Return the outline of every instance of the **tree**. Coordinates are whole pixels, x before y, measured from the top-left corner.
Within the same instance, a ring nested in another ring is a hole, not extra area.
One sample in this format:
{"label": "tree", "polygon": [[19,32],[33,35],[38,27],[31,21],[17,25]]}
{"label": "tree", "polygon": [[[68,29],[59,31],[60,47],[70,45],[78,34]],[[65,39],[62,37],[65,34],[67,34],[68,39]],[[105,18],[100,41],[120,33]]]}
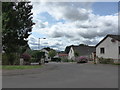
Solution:
{"label": "tree", "polygon": [[78,57],[80,55],[78,54],[80,53],[76,52],[74,53],[75,57]]}
{"label": "tree", "polygon": [[29,61],[31,58],[31,56],[27,53],[23,53],[22,56],[25,61]]}
{"label": "tree", "polygon": [[[32,5],[30,5],[30,2],[3,2],[2,5],[2,18],[3,16],[2,25],[3,30],[2,35],[2,46],[4,51],[8,54],[19,53],[20,50],[22,46],[26,46],[28,41],[27,38],[29,37],[31,30],[32,32],[32,27],[34,24],[32,21],[32,14],[34,13],[31,13]],[[12,62],[11,64],[13,64]]]}
{"label": "tree", "polygon": [[81,46],[87,46],[89,45],[83,44],[78,45]]}
{"label": "tree", "polygon": [[49,53],[49,57],[53,58],[57,53],[55,50],[51,50]]}
{"label": "tree", "polygon": [[38,62],[42,59],[40,58],[45,58],[45,52],[35,51],[34,50],[32,54],[31,54],[33,58],[37,59],[34,61]]}

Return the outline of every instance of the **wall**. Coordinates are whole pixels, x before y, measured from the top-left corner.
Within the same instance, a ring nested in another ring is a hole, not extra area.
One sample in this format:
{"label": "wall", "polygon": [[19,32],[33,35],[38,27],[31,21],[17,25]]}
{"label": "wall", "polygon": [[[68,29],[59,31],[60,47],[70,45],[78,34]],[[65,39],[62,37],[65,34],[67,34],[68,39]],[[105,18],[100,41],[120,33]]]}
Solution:
{"label": "wall", "polygon": [[[120,58],[119,51],[117,50],[119,50],[118,46],[120,46],[120,44],[117,40],[114,42],[111,41],[112,38],[111,37],[107,37],[105,40],[96,47],[96,56],[106,58],[118,59],[117,60]],[[100,53],[100,48],[103,47],[105,48],[105,53],[103,54]]]}
{"label": "wall", "polygon": [[75,60],[74,51],[72,47],[71,47],[69,52],[68,55],[68,59],[70,59]]}
{"label": "wall", "polygon": [[45,61],[49,61],[52,60],[48,58],[49,56],[49,52],[47,50],[43,49],[41,51],[45,52],[45,57],[46,55],[45,60]]}

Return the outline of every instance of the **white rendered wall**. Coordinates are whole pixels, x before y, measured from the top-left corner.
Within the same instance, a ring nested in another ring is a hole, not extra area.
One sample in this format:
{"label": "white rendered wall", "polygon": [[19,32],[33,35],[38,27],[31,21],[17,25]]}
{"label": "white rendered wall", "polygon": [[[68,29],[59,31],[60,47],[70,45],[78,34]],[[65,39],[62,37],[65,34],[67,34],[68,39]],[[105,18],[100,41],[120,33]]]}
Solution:
{"label": "white rendered wall", "polygon": [[[111,42],[111,39],[113,38],[107,37],[105,40],[96,47],[96,55],[99,57],[107,58],[118,59],[120,58],[119,49],[118,47],[120,46],[120,42],[119,44],[117,40],[115,42]],[[100,53],[100,48],[101,48],[104,47],[105,51],[105,53],[103,54]]]}

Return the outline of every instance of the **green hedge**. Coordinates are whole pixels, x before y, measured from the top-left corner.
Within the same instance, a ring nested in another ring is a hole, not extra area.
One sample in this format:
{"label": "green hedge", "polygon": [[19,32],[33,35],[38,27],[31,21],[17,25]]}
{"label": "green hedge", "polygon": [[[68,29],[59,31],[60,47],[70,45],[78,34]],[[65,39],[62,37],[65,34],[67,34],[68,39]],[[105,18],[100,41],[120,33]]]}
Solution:
{"label": "green hedge", "polygon": [[35,58],[31,58],[30,61],[31,63],[39,61]]}
{"label": "green hedge", "polygon": [[68,59],[61,59],[62,62],[76,62],[74,60]]}
{"label": "green hedge", "polygon": [[9,65],[9,63],[8,58],[6,54],[2,54],[2,65]]}
{"label": "green hedge", "polygon": [[10,53],[10,54],[3,53],[2,56],[2,65],[8,65],[12,64],[15,65],[19,65],[19,56],[14,53]]}
{"label": "green hedge", "polygon": [[109,58],[101,58],[103,57],[99,58],[99,62],[103,64],[113,64],[114,63],[113,59]]}

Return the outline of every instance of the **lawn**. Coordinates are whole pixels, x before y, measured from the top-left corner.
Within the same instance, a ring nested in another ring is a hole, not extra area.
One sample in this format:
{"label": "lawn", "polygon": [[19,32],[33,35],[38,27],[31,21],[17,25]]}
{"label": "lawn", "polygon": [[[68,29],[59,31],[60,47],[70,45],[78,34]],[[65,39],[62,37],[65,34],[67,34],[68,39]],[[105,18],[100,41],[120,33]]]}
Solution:
{"label": "lawn", "polygon": [[[44,67],[41,65],[26,65],[22,66],[18,65],[4,65],[3,64],[2,69],[10,70],[21,69],[31,69]],[[1,67],[0,66],[0,68],[1,68]]]}
{"label": "lawn", "polygon": [[120,63],[115,63],[112,65],[120,65]]}

